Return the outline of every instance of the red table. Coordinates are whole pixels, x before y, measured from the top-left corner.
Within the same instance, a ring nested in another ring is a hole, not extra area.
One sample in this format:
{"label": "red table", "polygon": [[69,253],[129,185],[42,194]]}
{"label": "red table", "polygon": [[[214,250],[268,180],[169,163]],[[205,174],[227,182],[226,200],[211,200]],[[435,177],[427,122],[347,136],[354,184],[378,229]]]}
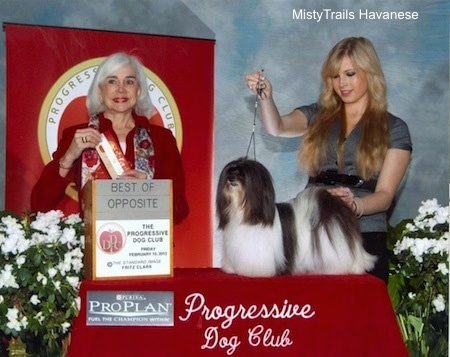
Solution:
{"label": "red table", "polygon": [[[408,356],[384,282],[368,275],[354,276],[285,276],[273,278],[248,278],[225,274],[218,269],[208,268],[204,269],[174,269],[174,277],[142,280],[84,281],[81,286],[80,294],[82,301],[80,314],[75,321],[69,351],[69,357],[107,356],[111,357],[164,356],[308,356],[323,357],[330,356],[399,357]],[[174,291],[174,326],[86,326],[86,295],[88,291]],[[189,304],[195,301],[195,307]]]}

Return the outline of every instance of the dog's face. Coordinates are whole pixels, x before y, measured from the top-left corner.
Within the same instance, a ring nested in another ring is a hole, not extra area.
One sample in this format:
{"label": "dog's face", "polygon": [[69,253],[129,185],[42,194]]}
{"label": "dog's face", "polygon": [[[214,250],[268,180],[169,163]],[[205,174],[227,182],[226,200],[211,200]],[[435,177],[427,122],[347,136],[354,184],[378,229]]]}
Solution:
{"label": "dog's face", "polygon": [[219,185],[218,190],[218,195],[221,189],[223,197],[227,203],[226,204],[229,210],[238,210],[243,208],[245,197],[244,198],[246,183],[245,170],[243,166],[238,161],[233,161],[224,168],[220,177]]}
{"label": "dog's face", "polygon": [[218,183],[216,198],[216,206],[219,217],[219,228],[223,229],[229,222],[232,215],[241,214],[243,223],[252,224],[272,224],[275,211],[275,194],[271,176],[267,169],[257,161],[241,158],[227,164],[222,171]]}

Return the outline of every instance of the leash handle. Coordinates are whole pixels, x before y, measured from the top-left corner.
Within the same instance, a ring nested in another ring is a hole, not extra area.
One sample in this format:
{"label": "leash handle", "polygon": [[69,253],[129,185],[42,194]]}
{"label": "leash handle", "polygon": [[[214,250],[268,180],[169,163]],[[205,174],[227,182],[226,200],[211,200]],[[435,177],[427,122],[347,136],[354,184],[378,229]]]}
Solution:
{"label": "leash handle", "polygon": [[[263,98],[265,95],[264,89],[266,88],[266,84],[259,78],[257,83],[256,86],[256,91],[254,109],[252,131],[248,145],[246,155],[247,159],[248,158],[250,150],[250,148],[253,143],[253,156],[256,161],[256,144],[255,140],[256,122],[257,114],[258,102],[258,98]],[[263,73],[265,69],[261,69],[261,73]],[[263,75],[262,80],[264,80],[264,76]]]}

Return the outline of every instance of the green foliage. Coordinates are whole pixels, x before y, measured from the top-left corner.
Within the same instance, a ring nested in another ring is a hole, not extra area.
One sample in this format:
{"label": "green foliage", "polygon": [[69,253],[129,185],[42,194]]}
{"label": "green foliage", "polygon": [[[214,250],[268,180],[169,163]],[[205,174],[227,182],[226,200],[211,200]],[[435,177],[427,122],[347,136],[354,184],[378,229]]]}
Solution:
{"label": "green foliage", "polygon": [[74,318],[79,313],[79,302],[78,291],[83,275],[84,224],[77,214],[65,218],[60,210],[30,216],[20,217],[9,212],[0,212],[0,336],[2,340],[21,341],[27,346],[27,353],[31,356],[60,356],[64,338],[68,335]]}
{"label": "green foliage", "polygon": [[410,353],[411,357],[442,357],[448,355],[448,284],[449,268],[448,264],[449,218],[448,206],[444,207],[440,206],[435,199],[422,202],[417,218],[404,220],[394,227],[390,227],[388,234],[388,246],[392,252],[391,257],[390,275],[388,288],[391,299],[396,312],[402,334]]}

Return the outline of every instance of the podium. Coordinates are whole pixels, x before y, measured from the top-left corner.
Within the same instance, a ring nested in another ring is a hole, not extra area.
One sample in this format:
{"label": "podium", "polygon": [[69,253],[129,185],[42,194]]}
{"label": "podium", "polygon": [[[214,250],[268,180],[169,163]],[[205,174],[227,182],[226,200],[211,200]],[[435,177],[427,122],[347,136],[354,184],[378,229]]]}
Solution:
{"label": "podium", "polygon": [[107,180],[92,180],[87,183],[84,194],[85,240],[85,254],[84,259],[85,277],[92,280],[109,279],[130,279],[159,276],[173,276],[173,233],[172,180]]}

